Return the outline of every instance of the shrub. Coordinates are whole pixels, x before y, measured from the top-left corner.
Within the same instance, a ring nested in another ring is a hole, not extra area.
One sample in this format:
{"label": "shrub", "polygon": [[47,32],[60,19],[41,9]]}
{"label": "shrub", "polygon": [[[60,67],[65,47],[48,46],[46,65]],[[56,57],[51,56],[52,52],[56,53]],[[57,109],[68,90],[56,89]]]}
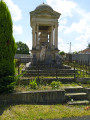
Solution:
{"label": "shrub", "polygon": [[[5,93],[6,93],[7,90],[7,93],[12,92],[13,89],[15,84],[14,77],[10,76],[5,76],[7,77],[2,77],[2,79],[0,79],[0,92]],[[8,82],[9,80],[9,84]],[[6,86],[7,86],[7,87],[6,88]]]}
{"label": "shrub", "polygon": [[62,83],[59,81],[53,81],[51,84],[52,89],[59,88],[59,87]]}
{"label": "shrub", "polygon": [[31,89],[36,89],[37,87],[36,77],[34,80],[30,81],[29,86],[30,84]]}
{"label": "shrub", "polygon": [[13,37],[12,21],[10,12],[5,2],[2,1],[4,0],[1,0],[0,3],[0,93],[7,92],[11,91],[13,89],[13,85],[15,72],[15,66],[14,57],[16,50],[16,46],[15,41]]}

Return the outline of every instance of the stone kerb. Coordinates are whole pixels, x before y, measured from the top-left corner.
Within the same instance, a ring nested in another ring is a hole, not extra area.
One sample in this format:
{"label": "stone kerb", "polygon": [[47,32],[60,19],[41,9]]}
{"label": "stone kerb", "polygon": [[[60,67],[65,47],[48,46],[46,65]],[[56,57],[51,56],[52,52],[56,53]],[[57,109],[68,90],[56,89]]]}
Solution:
{"label": "stone kerb", "polygon": [[50,91],[39,91],[29,92],[31,91],[23,92],[14,93],[10,94],[0,95],[0,104],[21,104],[25,103],[32,104],[47,104],[60,103],[64,103],[65,101],[65,91],[63,90],[54,90]]}

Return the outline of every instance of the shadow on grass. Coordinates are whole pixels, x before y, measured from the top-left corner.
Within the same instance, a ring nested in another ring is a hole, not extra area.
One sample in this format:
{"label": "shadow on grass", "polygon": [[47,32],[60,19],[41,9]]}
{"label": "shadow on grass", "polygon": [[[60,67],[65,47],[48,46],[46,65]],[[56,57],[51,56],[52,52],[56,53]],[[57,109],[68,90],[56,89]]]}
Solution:
{"label": "shadow on grass", "polygon": [[0,105],[0,115],[2,115],[4,111],[10,108],[10,105],[7,105],[3,104],[5,105]]}

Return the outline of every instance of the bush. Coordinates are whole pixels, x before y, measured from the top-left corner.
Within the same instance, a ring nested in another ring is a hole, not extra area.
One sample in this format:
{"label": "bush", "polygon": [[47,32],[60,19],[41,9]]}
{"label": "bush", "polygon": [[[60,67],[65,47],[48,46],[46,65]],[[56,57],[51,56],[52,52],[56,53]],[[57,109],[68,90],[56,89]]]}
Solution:
{"label": "bush", "polygon": [[12,91],[14,88],[15,83],[14,78],[15,77],[9,76],[5,76],[7,77],[2,77],[2,79],[0,79],[0,93],[7,93],[12,92]]}
{"label": "bush", "polygon": [[59,88],[59,87],[62,83],[59,81],[53,81],[51,84],[52,89]]}
{"label": "bush", "polygon": [[0,3],[0,93],[6,92],[10,92],[12,91],[14,86],[13,87],[14,83],[13,85],[14,82],[15,68],[14,56],[16,51],[16,46],[15,41],[13,37],[12,21],[10,12],[5,2],[2,1],[4,0],[1,0]]}
{"label": "bush", "polygon": [[30,84],[31,89],[36,89],[37,87],[36,77],[35,80],[30,81],[29,86]]}

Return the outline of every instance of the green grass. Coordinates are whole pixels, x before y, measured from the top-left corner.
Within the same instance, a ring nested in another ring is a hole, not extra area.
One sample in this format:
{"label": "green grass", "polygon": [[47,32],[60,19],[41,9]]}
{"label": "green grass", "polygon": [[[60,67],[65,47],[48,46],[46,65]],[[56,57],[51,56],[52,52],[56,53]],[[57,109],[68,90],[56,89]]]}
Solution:
{"label": "green grass", "polygon": [[86,83],[88,84],[79,84],[85,88],[90,88],[90,84]]}
{"label": "green grass", "polygon": [[83,116],[90,115],[90,110],[88,110],[88,111],[84,109],[86,107],[84,106],[71,106],[58,104],[56,105],[20,105],[6,106],[0,105],[0,120],[34,120],[49,119],[61,118],[68,117]]}
{"label": "green grass", "polygon": [[[34,89],[31,89],[29,85],[16,85],[14,89],[14,92],[21,92],[26,91],[30,91],[43,90],[50,90],[54,89],[50,86],[52,85],[47,85],[49,84],[45,85],[40,85],[36,87],[38,88]],[[67,87],[75,87],[79,85],[76,83],[72,83],[70,84],[59,84],[61,85],[57,88],[54,88],[60,90],[61,90]]]}

